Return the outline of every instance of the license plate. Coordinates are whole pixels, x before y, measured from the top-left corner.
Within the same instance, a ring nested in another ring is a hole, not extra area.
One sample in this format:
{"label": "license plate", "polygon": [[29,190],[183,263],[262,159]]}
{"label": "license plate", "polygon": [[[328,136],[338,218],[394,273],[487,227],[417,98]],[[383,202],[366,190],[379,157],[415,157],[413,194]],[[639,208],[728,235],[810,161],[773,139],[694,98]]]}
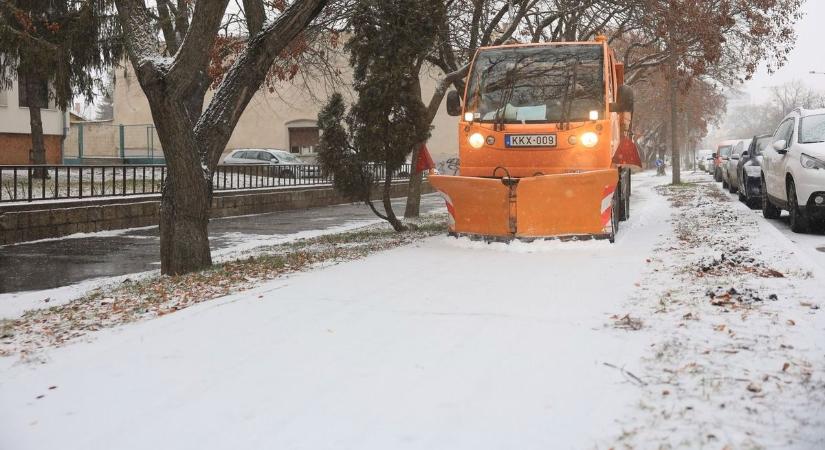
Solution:
{"label": "license plate", "polygon": [[531,134],[519,135],[513,134],[515,135],[505,135],[505,147],[556,147],[556,134]]}

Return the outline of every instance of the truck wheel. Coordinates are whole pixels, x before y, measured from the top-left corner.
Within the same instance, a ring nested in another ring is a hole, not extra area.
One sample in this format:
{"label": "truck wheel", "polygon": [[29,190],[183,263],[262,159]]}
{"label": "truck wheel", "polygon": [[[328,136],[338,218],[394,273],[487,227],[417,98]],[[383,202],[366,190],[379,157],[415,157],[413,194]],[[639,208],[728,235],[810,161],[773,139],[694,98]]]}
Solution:
{"label": "truck wheel", "polygon": [[778,219],[782,211],[772,204],[769,200],[765,182],[762,176],[761,186],[762,196],[761,200],[762,206],[763,217],[767,219]]}
{"label": "truck wheel", "polygon": [[795,185],[792,179],[788,181],[787,191],[788,193],[788,201],[790,217],[790,226],[792,231],[796,233],[806,233],[808,230],[808,219],[799,206],[795,189]]}
{"label": "truck wheel", "polygon": [[612,200],[611,215],[611,230],[609,236],[609,240],[611,243],[615,243],[615,239],[619,226],[619,213],[616,208],[619,208],[619,203],[618,196],[614,195]]}
{"label": "truck wheel", "polygon": [[622,197],[622,214],[620,218],[621,221],[626,221],[630,216],[630,207],[631,185],[631,173],[629,169],[623,170]]}

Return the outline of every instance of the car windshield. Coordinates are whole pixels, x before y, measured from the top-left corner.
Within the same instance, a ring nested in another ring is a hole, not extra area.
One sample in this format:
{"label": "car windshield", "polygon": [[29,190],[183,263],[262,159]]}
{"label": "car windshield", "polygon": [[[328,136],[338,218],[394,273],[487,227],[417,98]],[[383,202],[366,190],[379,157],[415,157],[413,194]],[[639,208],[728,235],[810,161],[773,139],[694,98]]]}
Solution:
{"label": "car windshield", "polygon": [[277,152],[275,155],[281,163],[290,164],[303,164],[302,160],[289,153],[285,153]]}
{"label": "car windshield", "polygon": [[720,146],[718,149],[718,154],[721,156],[728,156],[731,154],[732,146],[730,145],[726,145],[724,146]]}
{"label": "car windshield", "polygon": [[558,45],[550,46],[494,49],[480,51],[476,58],[467,93],[467,112],[473,112],[475,120],[490,122],[498,120],[504,123],[545,123],[589,120],[589,111],[597,111],[600,117],[604,116],[603,49],[601,45]]}
{"label": "car windshield", "polygon": [[801,143],[812,143],[825,142],[825,114],[819,114],[802,118],[800,122],[799,141]]}

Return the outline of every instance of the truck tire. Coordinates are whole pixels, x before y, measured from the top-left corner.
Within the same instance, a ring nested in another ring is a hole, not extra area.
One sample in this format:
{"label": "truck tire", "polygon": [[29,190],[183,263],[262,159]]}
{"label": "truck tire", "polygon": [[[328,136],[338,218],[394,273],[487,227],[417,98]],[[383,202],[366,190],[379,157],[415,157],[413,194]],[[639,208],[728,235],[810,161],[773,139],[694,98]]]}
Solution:
{"label": "truck tire", "polygon": [[767,192],[766,185],[763,175],[761,183],[762,196],[761,200],[762,204],[762,209],[763,217],[767,219],[778,219],[782,211],[771,203]]}
{"label": "truck tire", "polygon": [[630,216],[630,206],[631,184],[631,174],[629,169],[625,169],[627,170],[622,170],[623,175],[621,179],[622,179],[622,205],[621,212],[620,221],[626,221]]}

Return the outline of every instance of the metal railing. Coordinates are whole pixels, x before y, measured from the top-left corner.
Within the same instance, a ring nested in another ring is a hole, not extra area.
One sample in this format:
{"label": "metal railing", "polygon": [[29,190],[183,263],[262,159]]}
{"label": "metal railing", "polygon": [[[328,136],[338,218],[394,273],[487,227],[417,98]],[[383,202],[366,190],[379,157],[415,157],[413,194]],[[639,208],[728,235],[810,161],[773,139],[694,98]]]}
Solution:
{"label": "metal railing", "polygon": [[[168,172],[165,165],[133,165],[99,166],[86,165],[56,166],[39,165],[7,166],[0,165],[0,203],[45,201],[159,194]],[[219,165],[213,174],[213,187],[215,191],[249,190],[284,187],[296,187],[332,184],[332,175],[323,172],[320,166],[314,165]],[[393,179],[408,179],[411,171],[411,164],[406,164],[393,175]],[[371,165],[370,169],[375,177],[383,179],[386,170],[380,165]]]}

